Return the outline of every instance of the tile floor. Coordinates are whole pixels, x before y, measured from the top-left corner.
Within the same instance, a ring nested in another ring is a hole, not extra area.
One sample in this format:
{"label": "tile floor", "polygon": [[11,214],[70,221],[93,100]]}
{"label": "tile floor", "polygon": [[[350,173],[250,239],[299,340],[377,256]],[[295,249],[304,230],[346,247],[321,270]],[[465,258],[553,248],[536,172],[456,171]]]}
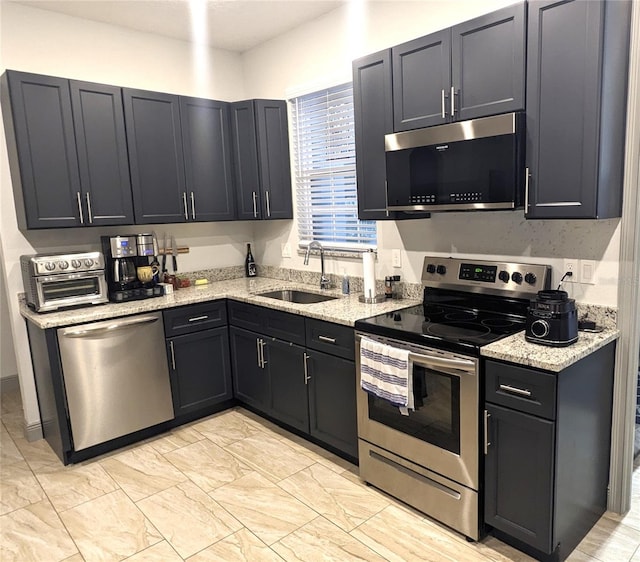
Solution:
{"label": "tile floor", "polygon": [[[350,561],[523,561],[532,559],[491,537],[474,544],[360,481],[355,466],[239,408],[220,413],[157,437],[74,466],[64,467],[43,440],[29,444],[22,436],[22,412],[18,392],[7,392],[1,396],[0,558],[3,562],[124,560],[169,562],[176,561]],[[640,562],[640,467],[634,473],[634,504],[627,516],[605,515],[570,557],[572,561]]]}

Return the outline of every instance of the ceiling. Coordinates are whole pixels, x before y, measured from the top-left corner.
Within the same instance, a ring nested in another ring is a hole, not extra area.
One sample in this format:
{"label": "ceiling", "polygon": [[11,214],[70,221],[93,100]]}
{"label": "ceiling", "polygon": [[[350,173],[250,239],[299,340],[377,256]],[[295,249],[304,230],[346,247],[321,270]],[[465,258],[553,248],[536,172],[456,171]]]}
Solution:
{"label": "ceiling", "polygon": [[191,8],[193,8],[194,22],[202,23],[206,18],[207,27],[199,25],[196,29],[201,29],[198,42],[204,42],[213,47],[238,52],[244,52],[274,37],[316,18],[345,4],[349,0],[9,0],[14,3],[141,31],[187,41],[193,41]]}

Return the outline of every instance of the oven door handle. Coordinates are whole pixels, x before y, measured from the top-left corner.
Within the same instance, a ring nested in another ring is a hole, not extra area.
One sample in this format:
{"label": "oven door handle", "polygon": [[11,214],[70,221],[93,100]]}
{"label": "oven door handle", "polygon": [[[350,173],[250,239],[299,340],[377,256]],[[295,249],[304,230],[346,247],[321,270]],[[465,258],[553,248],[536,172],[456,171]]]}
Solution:
{"label": "oven door handle", "polygon": [[475,372],[476,365],[474,361],[459,359],[452,359],[433,356],[429,356],[420,354],[410,353],[409,356],[410,361],[425,367],[438,367],[453,368],[462,370]]}

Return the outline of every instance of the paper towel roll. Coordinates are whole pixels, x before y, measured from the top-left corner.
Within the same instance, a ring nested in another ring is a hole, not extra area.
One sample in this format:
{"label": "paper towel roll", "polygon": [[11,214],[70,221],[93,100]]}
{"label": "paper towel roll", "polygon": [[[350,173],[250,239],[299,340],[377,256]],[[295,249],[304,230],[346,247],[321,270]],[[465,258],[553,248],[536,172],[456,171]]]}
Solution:
{"label": "paper towel roll", "polygon": [[364,291],[364,296],[367,298],[373,298],[376,296],[375,277],[375,252],[371,251],[367,251],[362,253],[363,269]]}

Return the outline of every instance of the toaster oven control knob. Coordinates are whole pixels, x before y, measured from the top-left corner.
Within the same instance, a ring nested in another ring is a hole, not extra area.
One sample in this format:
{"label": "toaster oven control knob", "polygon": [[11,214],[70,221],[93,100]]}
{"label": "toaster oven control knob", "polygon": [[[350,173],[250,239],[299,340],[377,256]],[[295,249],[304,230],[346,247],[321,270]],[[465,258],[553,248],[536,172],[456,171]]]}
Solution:
{"label": "toaster oven control knob", "polygon": [[524,278],[525,282],[531,285],[535,284],[537,279],[536,275],[534,273],[528,272],[525,276]]}
{"label": "toaster oven control knob", "polygon": [[85,259],[84,261],[84,265],[87,267],[91,267],[94,263],[95,262],[91,259]]}
{"label": "toaster oven control knob", "polygon": [[444,275],[446,272],[446,267],[443,265],[438,265],[436,269],[437,274],[442,275]]}
{"label": "toaster oven control knob", "polygon": [[505,283],[506,283],[510,280],[510,276],[507,270],[501,270],[498,275],[499,280],[500,280]]}
{"label": "toaster oven control knob", "polygon": [[520,284],[521,284],[523,280],[523,277],[521,273],[519,272],[513,272],[511,278],[515,283]]}
{"label": "toaster oven control knob", "polygon": [[426,268],[427,273],[432,274],[436,272],[436,266],[433,264],[428,264]]}
{"label": "toaster oven control knob", "polygon": [[80,260],[75,259],[71,261],[71,266],[76,269],[80,268],[82,264]]}
{"label": "toaster oven control knob", "polygon": [[61,261],[59,264],[59,268],[63,270],[64,270],[68,269],[69,265],[70,264],[66,261]]}
{"label": "toaster oven control knob", "polygon": [[44,266],[47,271],[51,271],[55,270],[56,266],[57,265],[53,262],[46,262],[44,265]]}
{"label": "toaster oven control knob", "polygon": [[548,335],[550,327],[547,321],[539,319],[534,321],[531,325],[530,329],[532,334],[538,338],[542,338]]}

